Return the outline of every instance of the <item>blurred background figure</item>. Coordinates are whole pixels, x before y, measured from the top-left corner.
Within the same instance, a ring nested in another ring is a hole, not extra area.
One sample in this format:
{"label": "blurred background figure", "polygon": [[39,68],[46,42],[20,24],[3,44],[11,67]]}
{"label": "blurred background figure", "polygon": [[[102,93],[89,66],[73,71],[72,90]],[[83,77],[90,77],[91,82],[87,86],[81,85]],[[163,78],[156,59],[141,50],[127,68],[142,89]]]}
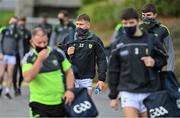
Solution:
{"label": "blurred background figure", "polygon": [[40,22],[39,27],[43,28],[47,33],[48,37],[48,42],[49,42],[52,31],[52,26],[49,22],[48,24],[48,16],[45,14],[42,15],[41,24]]}
{"label": "blurred background figure", "polygon": [[6,82],[5,89],[5,97],[9,99],[11,99],[12,98],[10,94],[10,89],[12,84],[14,68],[16,63],[16,56],[18,52],[19,36],[18,32],[17,27],[18,18],[16,16],[12,16],[9,21],[9,25],[6,27],[1,31],[0,48],[0,81],[1,82],[0,87],[0,96],[2,92],[2,84],[5,71],[6,67],[7,69],[7,78],[5,82]]}
{"label": "blurred background figure", "polygon": [[171,37],[169,29],[164,25],[157,20],[157,13],[156,6],[153,4],[145,4],[142,8],[142,19],[143,23],[142,24],[141,29],[147,31],[149,33],[150,33],[154,34],[161,43],[162,43],[166,50],[168,55],[168,60],[167,60],[168,62],[166,66],[164,66],[163,70],[174,71],[175,61],[175,49],[174,51],[173,41]]}
{"label": "blurred background figure", "polygon": [[17,29],[20,37],[19,38],[18,50],[16,54],[16,63],[13,75],[13,81],[14,95],[16,96],[21,95],[21,86],[23,79],[22,75],[21,62],[22,59],[26,52],[27,53],[29,51],[30,47],[30,43],[29,41],[31,37],[31,33],[30,32],[26,27],[26,19],[27,18],[23,17],[19,19],[17,25]]}
{"label": "blurred background figure", "polygon": [[124,28],[123,30],[122,23],[120,21],[116,26],[113,32],[111,40],[111,44],[115,42],[117,39],[118,41],[118,37],[119,37],[125,33]]}
{"label": "blurred background figure", "polygon": [[26,28],[26,19],[27,18],[23,17],[19,19],[18,24],[18,31],[20,35],[22,40],[22,44],[23,46],[22,51],[19,51],[23,53],[19,53],[22,55],[20,55],[21,57],[24,56],[28,51],[29,53],[30,48],[30,44],[31,34],[30,30]]}
{"label": "blurred background figure", "polygon": [[68,33],[73,32],[74,29],[75,31],[75,26],[71,20],[70,22],[69,15],[68,11],[63,10],[59,12],[57,17],[59,21],[59,24],[55,26],[55,27],[52,34],[50,41],[50,46],[53,47],[59,45],[57,44],[61,44],[64,39],[68,34]]}

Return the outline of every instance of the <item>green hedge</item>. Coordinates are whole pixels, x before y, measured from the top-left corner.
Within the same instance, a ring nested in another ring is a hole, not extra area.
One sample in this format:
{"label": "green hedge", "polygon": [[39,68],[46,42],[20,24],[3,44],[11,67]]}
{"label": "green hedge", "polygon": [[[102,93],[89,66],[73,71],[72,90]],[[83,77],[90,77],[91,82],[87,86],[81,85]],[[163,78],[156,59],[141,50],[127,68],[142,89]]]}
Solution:
{"label": "green hedge", "polygon": [[109,1],[107,0],[82,0],[80,1],[84,4],[82,5],[87,5],[98,2],[105,1]]}
{"label": "green hedge", "polygon": [[86,13],[91,17],[92,21],[92,23],[99,24],[105,24],[108,26],[112,26],[119,21],[119,17],[121,12],[124,8],[131,7],[136,8],[139,12],[140,14],[141,9],[145,3],[152,3],[156,5],[157,11],[160,16],[167,17],[179,17],[180,15],[180,8],[178,5],[180,4],[180,0],[119,0],[118,2],[114,2],[111,0],[83,0],[85,5],[78,11],[78,14],[82,13]]}
{"label": "green hedge", "polygon": [[91,19],[93,24],[104,24],[102,25],[106,24],[106,28],[107,27],[114,25],[114,23],[118,22],[119,18],[119,13],[121,6],[121,4],[117,4],[113,2],[107,1],[106,2],[102,1],[104,2],[93,3],[84,7],[81,8],[78,12],[78,14],[85,13],[89,15]]}
{"label": "green hedge", "polygon": [[131,6],[135,7],[138,11],[140,11],[143,5],[148,3],[152,3],[156,5],[157,11],[160,16],[167,17],[180,17],[180,9],[179,4],[180,6],[180,0],[126,0],[123,2],[127,5],[125,6]]}
{"label": "green hedge", "polygon": [[0,11],[1,18],[0,19],[0,27],[3,26],[7,25],[9,21],[10,17],[14,15],[14,11]]}

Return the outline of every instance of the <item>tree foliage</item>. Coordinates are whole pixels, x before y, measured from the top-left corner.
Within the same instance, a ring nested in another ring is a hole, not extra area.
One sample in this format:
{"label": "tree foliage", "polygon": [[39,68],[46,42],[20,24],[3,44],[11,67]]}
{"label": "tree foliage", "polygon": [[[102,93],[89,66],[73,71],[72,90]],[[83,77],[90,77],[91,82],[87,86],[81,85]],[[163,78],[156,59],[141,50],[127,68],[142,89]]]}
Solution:
{"label": "tree foliage", "polygon": [[[86,13],[90,16],[94,23],[106,23],[106,24],[110,22],[113,24],[115,22],[119,21],[119,16],[121,15],[121,11],[126,8],[128,7],[132,7],[137,9],[139,12],[140,14],[141,9],[144,5],[148,3],[152,3],[156,5],[157,11],[159,16],[166,17],[180,17],[180,7],[177,5],[180,5],[180,0],[82,0],[83,4],[86,4],[79,10],[78,14],[82,13]],[[117,2],[114,2],[115,1]]]}
{"label": "tree foliage", "polygon": [[84,4],[82,5],[87,5],[98,2],[105,1],[109,1],[107,0],[82,0],[80,1]]}

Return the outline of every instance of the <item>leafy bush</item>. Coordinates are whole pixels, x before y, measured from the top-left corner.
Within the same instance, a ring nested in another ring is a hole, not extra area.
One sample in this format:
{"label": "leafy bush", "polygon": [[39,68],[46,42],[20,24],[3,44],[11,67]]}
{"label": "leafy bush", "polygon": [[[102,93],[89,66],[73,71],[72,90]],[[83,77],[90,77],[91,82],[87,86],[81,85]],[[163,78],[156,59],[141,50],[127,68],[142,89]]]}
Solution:
{"label": "leafy bush", "polygon": [[80,1],[84,4],[83,5],[93,4],[92,3],[103,1],[108,1],[106,0],[82,0]]}
{"label": "leafy bush", "polygon": [[111,0],[82,0],[85,5],[85,6],[81,8],[78,12],[78,14],[82,13],[86,13],[91,17],[92,21],[92,23],[99,24],[105,24],[109,26],[114,26],[118,21],[119,23],[119,17],[122,10],[123,9],[128,7],[132,7],[137,9],[139,12],[140,13],[142,6],[147,3],[152,3],[156,5],[157,11],[159,15],[159,16],[168,17],[179,17],[180,15],[180,8],[178,5],[180,4],[180,0],[116,0],[116,2],[115,2]]}
{"label": "leafy bush", "polygon": [[85,13],[89,15],[92,21],[92,23],[97,24],[104,24],[102,25],[106,24],[106,28],[107,27],[111,26],[110,27],[119,20],[119,13],[121,6],[120,4],[117,4],[113,2],[108,1],[104,2],[104,1],[102,2],[94,3],[81,8],[78,13],[78,14]]}
{"label": "leafy bush", "polygon": [[135,8],[139,11],[140,11],[144,4],[151,3],[155,4],[157,9],[157,11],[160,16],[167,17],[179,17],[180,15],[180,10],[179,3],[180,5],[180,0],[137,0],[139,1],[135,0],[125,0],[124,3],[125,6],[130,6]]}
{"label": "leafy bush", "polygon": [[0,27],[3,26],[7,25],[10,17],[14,15],[14,12],[12,11],[0,11],[1,16],[0,21]]}

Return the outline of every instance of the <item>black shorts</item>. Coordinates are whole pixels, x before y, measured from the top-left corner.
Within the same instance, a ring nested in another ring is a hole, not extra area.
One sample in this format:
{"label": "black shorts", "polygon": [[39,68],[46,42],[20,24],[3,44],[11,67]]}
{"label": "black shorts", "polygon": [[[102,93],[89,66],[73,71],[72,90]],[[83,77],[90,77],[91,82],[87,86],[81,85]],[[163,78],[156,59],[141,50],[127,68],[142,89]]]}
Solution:
{"label": "black shorts", "polygon": [[33,117],[37,117],[35,118],[42,117],[65,117],[65,113],[64,104],[54,105],[45,105],[40,103],[34,102],[32,102],[29,104],[31,112],[30,115]]}

